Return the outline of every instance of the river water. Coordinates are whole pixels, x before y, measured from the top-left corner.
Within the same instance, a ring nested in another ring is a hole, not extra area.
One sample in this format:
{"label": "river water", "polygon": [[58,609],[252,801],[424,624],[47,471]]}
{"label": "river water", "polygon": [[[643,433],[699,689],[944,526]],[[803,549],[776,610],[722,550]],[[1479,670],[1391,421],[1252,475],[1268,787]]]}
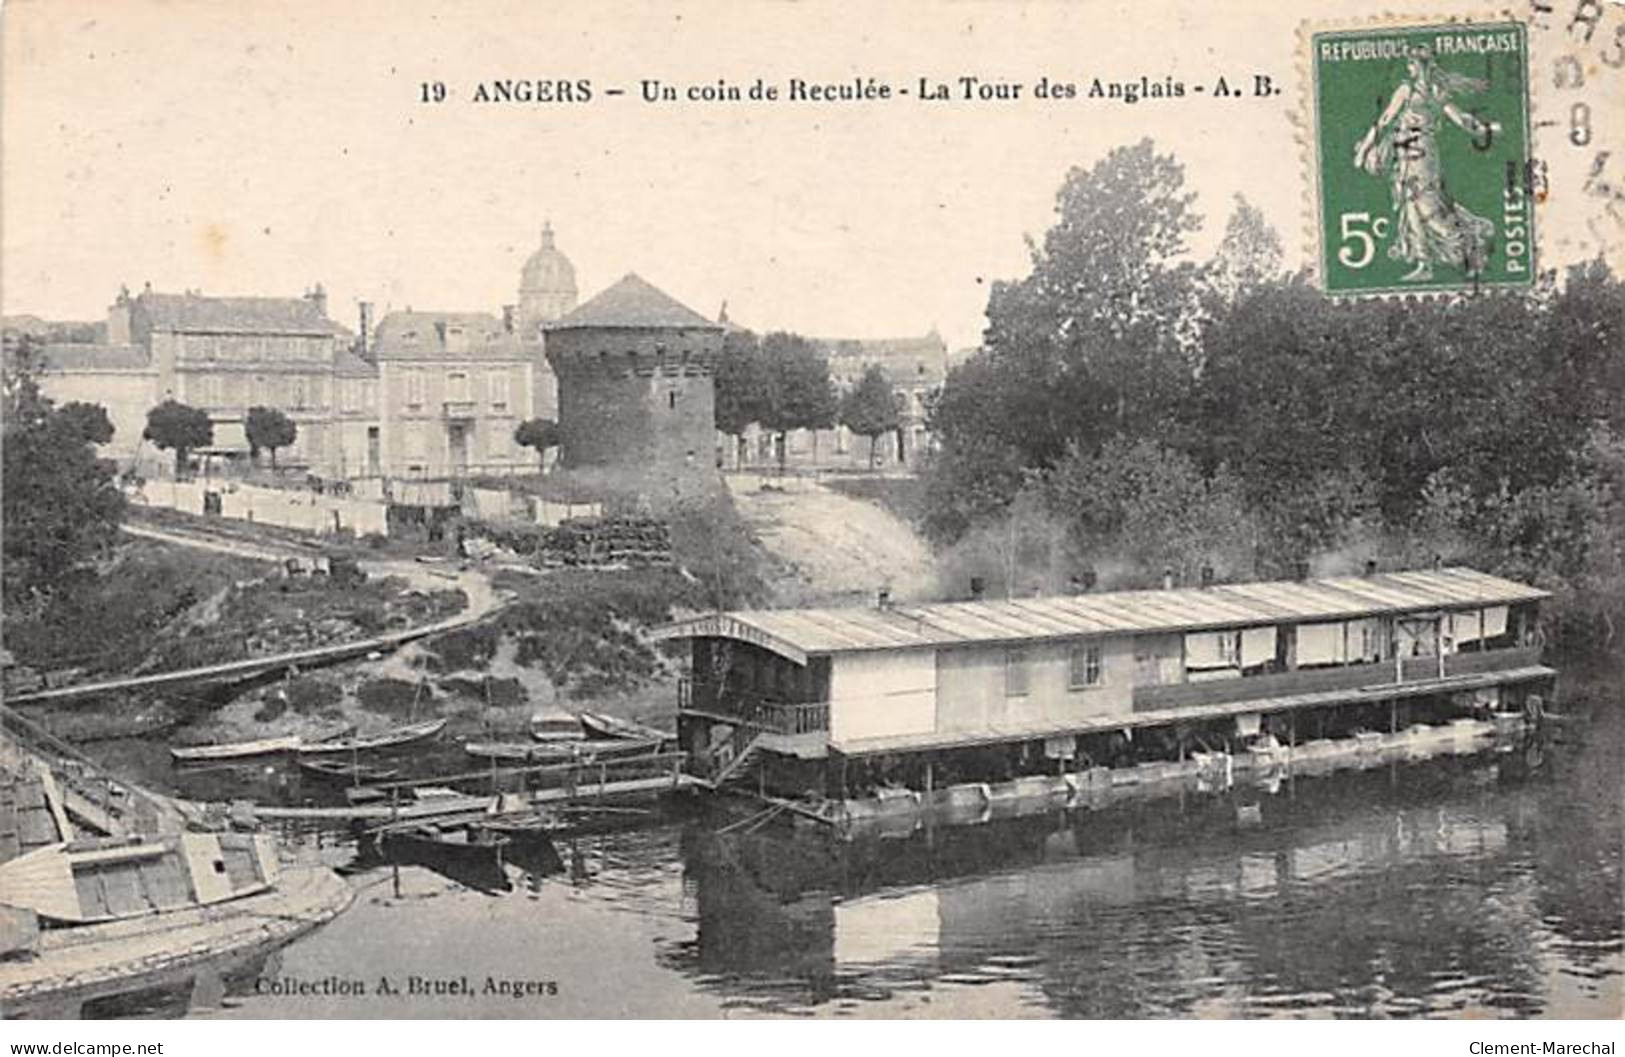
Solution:
{"label": "river water", "polygon": [[[848,841],[780,822],[716,833],[746,812],[705,804],[642,827],[579,838],[499,867],[452,870],[356,863],[353,846],[319,833],[301,836],[299,854],[346,866],[360,892],[350,912],[282,950],[148,990],[37,1012],[81,1016],[324,1017],[707,1017],[728,1015],[1179,1017],[1618,1017],[1625,1013],[1625,919],[1621,873],[1625,760],[1625,695],[1617,661],[1601,678],[1566,674],[1561,718],[1537,742],[1251,787]],[[413,986],[453,992],[412,995]]]}

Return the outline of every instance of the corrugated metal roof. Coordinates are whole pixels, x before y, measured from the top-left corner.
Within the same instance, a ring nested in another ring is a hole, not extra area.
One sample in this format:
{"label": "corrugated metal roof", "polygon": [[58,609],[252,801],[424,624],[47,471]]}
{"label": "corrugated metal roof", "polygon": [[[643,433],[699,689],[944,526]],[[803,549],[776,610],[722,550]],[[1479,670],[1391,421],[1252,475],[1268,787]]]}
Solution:
{"label": "corrugated metal roof", "polygon": [[1087,595],[864,608],[742,611],[696,618],[660,629],[658,637],[666,639],[716,635],[764,642],[798,660],[817,654],[990,642],[1015,642],[1087,635],[1177,631],[1330,620],[1437,609],[1509,604],[1549,597],[1545,591],[1464,567],[1328,579],[1232,584],[1160,591],[1111,592]]}

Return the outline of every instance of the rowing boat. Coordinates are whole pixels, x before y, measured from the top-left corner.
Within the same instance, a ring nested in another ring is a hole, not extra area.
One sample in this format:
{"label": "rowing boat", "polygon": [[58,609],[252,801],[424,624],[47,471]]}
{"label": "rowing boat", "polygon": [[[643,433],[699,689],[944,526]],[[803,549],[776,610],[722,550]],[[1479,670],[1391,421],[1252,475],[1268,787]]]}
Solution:
{"label": "rowing boat", "polygon": [[346,762],[318,757],[297,761],[301,771],[317,777],[339,780],[363,782],[387,781],[400,775],[399,769],[355,762]]}
{"label": "rowing boat", "polygon": [[578,721],[589,734],[604,738],[639,740],[654,739],[658,741],[670,740],[671,735],[656,728],[631,720],[602,713],[589,711],[582,711],[577,714]]}
{"label": "rowing boat", "polygon": [[584,761],[621,757],[658,751],[660,742],[655,739],[632,741],[618,738],[556,742],[532,743],[470,742],[464,745],[465,752],[478,758],[537,763]]}
{"label": "rowing boat", "polygon": [[426,739],[438,734],[446,725],[447,719],[435,719],[409,725],[372,735],[336,739],[312,744],[300,744],[294,749],[301,755],[333,754],[364,751],[392,747]]}
{"label": "rowing boat", "polygon": [[585,729],[574,715],[561,712],[556,713],[538,712],[531,717],[529,728],[532,738],[539,742],[578,741],[586,737]]}
{"label": "rowing boat", "polygon": [[243,758],[269,755],[297,750],[304,742],[297,734],[242,742],[179,748],[170,748],[174,760],[184,762]]}

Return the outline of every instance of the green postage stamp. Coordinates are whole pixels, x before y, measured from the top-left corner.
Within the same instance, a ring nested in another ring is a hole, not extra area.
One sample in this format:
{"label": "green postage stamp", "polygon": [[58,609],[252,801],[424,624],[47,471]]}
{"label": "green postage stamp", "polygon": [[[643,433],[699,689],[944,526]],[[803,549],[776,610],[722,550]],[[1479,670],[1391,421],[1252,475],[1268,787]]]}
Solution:
{"label": "green postage stamp", "polygon": [[1527,37],[1521,22],[1387,26],[1312,34],[1313,128],[1318,202],[1319,264],[1325,292],[1335,295],[1446,291],[1531,284],[1535,276]]}

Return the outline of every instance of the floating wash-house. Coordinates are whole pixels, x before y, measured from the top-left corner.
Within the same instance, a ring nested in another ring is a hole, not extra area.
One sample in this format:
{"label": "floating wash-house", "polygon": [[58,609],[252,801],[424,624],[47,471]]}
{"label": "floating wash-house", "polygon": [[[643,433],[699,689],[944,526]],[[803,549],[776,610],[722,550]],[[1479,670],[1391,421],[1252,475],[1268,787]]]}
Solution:
{"label": "floating wash-house", "polygon": [[659,637],[690,642],[689,672],[680,689],[679,736],[696,775],[716,785],[735,780],[761,791],[847,804],[905,790],[940,800],[950,787],[986,787],[988,795],[1021,790],[1020,779],[1112,770],[1112,782],[1156,778],[1157,767],[1247,752],[1328,739],[1356,752],[1358,736],[1474,717],[1493,727],[1538,706],[1557,674],[1540,663],[1536,618],[1545,591],[1466,568],[1380,573],[1369,566],[1365,576],[914,605],[882,601],[874,607],[727,612],[696,617],[661,629]]}

